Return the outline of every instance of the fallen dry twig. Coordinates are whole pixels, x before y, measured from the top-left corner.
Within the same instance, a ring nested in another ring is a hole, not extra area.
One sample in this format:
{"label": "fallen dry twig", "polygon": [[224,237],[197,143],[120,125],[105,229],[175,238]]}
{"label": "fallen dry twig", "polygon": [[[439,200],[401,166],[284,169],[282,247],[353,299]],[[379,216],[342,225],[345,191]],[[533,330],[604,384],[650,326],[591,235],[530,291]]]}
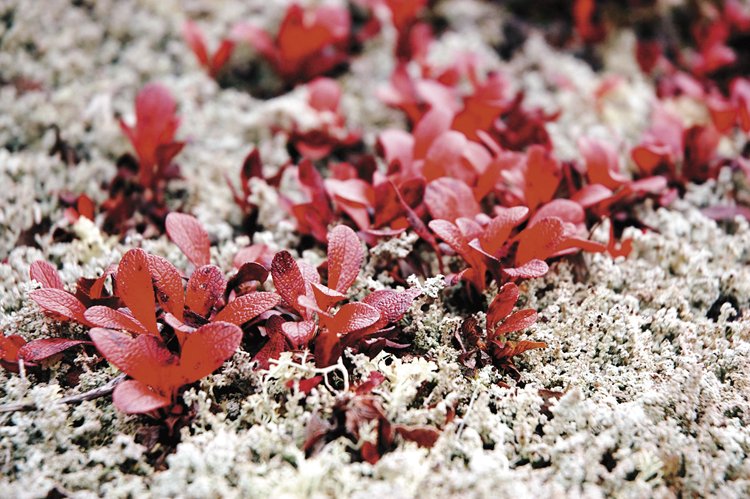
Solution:
{"label": "fallen dry twig", "polygon": [[[121,374],[111,380],[106,384],[83,393],[69,396],[61,398],[57,403],[68,404],[73,404],[88,400],[92,400],[110,394],[119,383],[125,379],[126,374]],[[18,402],[0,406],[0,413],[36,410],[40,408],[33,402]]]}

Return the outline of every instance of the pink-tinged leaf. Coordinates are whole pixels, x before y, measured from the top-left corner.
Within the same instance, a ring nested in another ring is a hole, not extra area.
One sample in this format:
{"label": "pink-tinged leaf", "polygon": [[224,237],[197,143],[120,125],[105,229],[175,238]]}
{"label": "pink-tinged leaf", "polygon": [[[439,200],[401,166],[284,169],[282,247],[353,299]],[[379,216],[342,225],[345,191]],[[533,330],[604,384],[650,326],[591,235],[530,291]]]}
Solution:
{"label": "pink-tinged leaf", "polygon": [[440,431],[433,427],[427,426],[416,426],[396,425],[394,429],[396,433],[406,440],[414,442],[418,444],[418,446],[425,448],[432,448],[436,442],[440,435]]}
{"label": "pink-tinged leaf", "polygon": [[511,278],[518,278],[527,279],[540,277],[546,274],[549,270],[549,266],[543,260],[533,259],[518,267],[512,268],[503,268],[501,273]]}
{"label": "pink-tinged leaf", "polygon": [[579,204],[584,208],[588,208],[612,197],[613,193],[610,189],[600,184],[592,184],[584,187],[573,195],[571,199]]}
{"label": "pink-tinged leaf", "polygon": [[136,414],[149,412],[170,405],[172,401],[170,397],[162,395],[145,384],[136,380],[125,380],[116,386],[112,395],[112,400],[115,407],[122,412],[129,414]]}
{"label": "pink-tinged leaf", "polygon": [[308,95],[308,101],[311,107],[318,111],[325,111],[336,112],[338,108],[342,92],[340,87],[336,80],[329,78],[320,77],[307,84]]}
{"label": "pink-tinged leaf", "polygon": [[446,243],[458,254],[464,256],[470,253],[470,249],[467,241],[457,226],[450,222],[445,220],[433,220],[428,223],[430,229],[441,239]]}
{"label": "pink-tinged leaf", "polygon": [[345,293],[356,279],[359,273],[360,268],[364,258],[363,251],[359,239],[354,231],[350,228],[343,225],[339,225],[330,232],[328,238],[328,287],[341,293]]}
{"label": "pink-tinged leaf", "polygon": [[38,282],[45,288],[64,289],[64,285],[55,267],[44,261],[40,260],[32,263],[29,271],[31,279]]}
{"label": "pink-tinged leaf", "polygon": [[45,338],[28,342],[19,349],[18,353],[19,357],[29,362],[39,362],[49,358],[77,345],[86,344],[91,344],[87,341],[62,338]]}
{"label": "pink-tinged leaf", "polygon": [[547,218],[539,221],[536,225],[527,228],[518,235],[519,242],[516,255],[516,265],[522,265],[534,259],[538,259],[543,260],[554,254],[564,239],[564,225],[562,221],[556,218]]}
{"label": "pink-tinged leaf", "polygon": [[266,328],[268,339],[261,349],[260,349],[252,359],[257,362],[257,369],[269,369],[271,360],[278,360],[280,354],[287,349],[285,336],[282,332],[281,327],[283,320],[280,316],[276,315],[267,320]]}
{"label": "pink-tinged leaf", "polygon": [[186,307],[196,314],[202,317],[206,317],[218,300],[224,293],[227,283],[223,276],[221,271],[215,266],[211,265],[206,265],[195,270],[191,276],[187,284],[185,296]]}
{"label": "pink-tinged leaf", "polygon": [[501,208],[497,216],[492,219],[486,227],[485,231],[480,237],[480,241],[482,249],[492,256],[496,256],[507,241],[513,229],[525,219],[529,212],[528,208],[521,206],[508,208]]}
{"label": "pink-tinged leaf", "polygon": [[160,337],[152,335],[140,335],[133,337],[128,333],[102,328],[94,328],[89,331],[89,335],[97,349],[107,360],[121,371],[133,378],[167,395],[183,384],[179,371],[179,359],[166,346]]}
{"label": "pink-tinged leaf", "polygon": [[346,299],[346,295],[320,284],[316,283],[312,285],[313,294],[317,305],[321,310],[327,311],[334,304]]}
{"label": "pink-tinged leaf", "polygon": [[375,324],[380,318],[380,312],[373,306],[363,303],[349,303],[342,306],[336,314],[327,323],[328,328],[332,331],[341,335],[367,328]]}
{"label": "pink-tinged leaf", "polygon": [[197,267],[208,265],[210,261],[210,241],[207,233],[200,222],[193,216],[181,213],[172,212],[166,218],[166,230],[169,237],[180,249],[191,262]]}
{"label": "pink-tinged leaf", "polygon": [[75,321],[85,325],[90,325],[84,315],[86,308],[83,303],[71,294],[63,290],[54,288],[45,288],[30,292],[30,296],[44,311],[62,319]]}
{"label": "pink-tinged leaf", "polygon": [[415,127],[413,134],[414,140],[413,153],[415,159],[421,159],[425,157],[428,151],[437,137],[450,129],[453,118],[453,113],[445,109],[433,107],[426,113]]}
{"label": "pink-tinged leaf", "polygon": [[367,379],[364,380],[355,387],[354,392],[358,395],[365,395],[370,393],[376,388],[382,384],[386,380],[385,375],[378,371],[371,371]]}
{"label": "pink-tinged leaf", "polygon": [[585,213],[582,207],[574,201],[560,198],[553,200],[539,208],[532,218],[529,220],[528,227],[533,226],[539,221],[545,218],[556,217],[563,221],[575,224],[579,224],[583,222],[585,218]]}
{"label": "pink-tinged leaf", "polygon": [[496,296],[490,304],[488,308],[486,323],[486,329],[490,335],[493,333],[498,323],[507,317],[513,309],[519,297],[519,291],[517,286],[512,283],[507,283],[500,288]]}
{"label": "pink-tinged leaf", "polygon": [[447,177],[443,177],[429,183],[426,188],[424,201],[433,219],[441,219],[453,222],[460,217],[472,218],[482,211],[476,200],[470,187],[463,182],[459,180]]}
{"label": "pink-tinged leaf", "polygon": [[141,334],[148,334],[149,332],[143,325],[134,318],[120,311],[104,306],[95,306],[86,310],[84,316],[93,325],[100,327],[112,329],[119,329]]}
{"label": "pink-tinged leaf", "polygon": [[205,68],[209,68],[210,64],[209,57],[202,31],[194,21],[188,21],[183,25],[183,29],[182,31],[183,37],[191,49],[201,65]]}
{"label": "pink-tinged leaf", "polygon": [[305,347],[312,340],[315,335],[316,329],[315,321],[304,321],[300,322],[285,322],[280,326],[283,333],[289,341],[293,348],[297,349]]}
{"label": "pink-tinged leaf", "polygon": [[234,355],[242,340],[242,330],[236,325],[224,322],[214,322],[203,326],[188,336],[183,345],[180,360],[180,371],[183,378],[183,384],[192,383],[214,372],[228,359]]}
{"label": "pink-tinged leaf", "polygon": [[511,332],[520,331],[533,325],[537,319],[537,312],[531,309],[525,309],[516,312],[506,318],[504,322],[494,331],[494,335],[501,336]]}
{"label": "pink-tinged leaf", "polygon": [[241,325],[253,319],[262,313],[276,306],[279,302],[280,298],[276,293],[268,292],[253,292],[248,294],[241,296],[229,302],[214,318],[214,322],[222,321],[237,325]]}
{"label": "pink-tinged leaf", "polygon": [[552,199],[559,185],[562,176],[560,164],[540,145],[533,145],[528,148],[525,179],[526,183],[525,188],[526,205],[532,210],[536,209],[540,205]]}
{"label": "pink-tinged leaf", "polygon": [[115,281],[117,293],[120,298],[130,310],[135,318],[152,334],[158,336],[159,332],[156,321],[156,313],[154,292],[149,267],[148,255],[141,249],[132,249],[123,256],[118,267]]}
{"label": "pink-tinged leaf", "polygon": [[156,296],[162,309],[168,312],[182,321],[185,302],[185,292],[183,286],[182,278],[178,270],[168,261],[161,257],[150,255],[148,257],[150,274],[156,291]]}
{"label": "pink-tinged leaf", "polygon": [[281,251],[275,255],[271,267],[271,275],[278,294],[282,297],[284,304],[296,310],[299,296],[306,296],[306,290],[305,281],[299,267],[291,254],[286,251]]}
{"label": "pink-tinged leaf", "polygon": [[643,178],[635,181],[630,184],[630,188],[636,193],[642,193],[659,194],[667,188],[667,179],[659,175]]}
{"label": "pink-tinged leaf", "polygon": [[389,289],[375,291],[364,298],[363,303],[370,305],[377,309],[380,313],[380,319],[377,324],[381,329],[384,325],[395,323],[400,320],[409,309],[417,296],[421,295],[421,291],[417,288],[411,288],[402,292],[397,292]]}

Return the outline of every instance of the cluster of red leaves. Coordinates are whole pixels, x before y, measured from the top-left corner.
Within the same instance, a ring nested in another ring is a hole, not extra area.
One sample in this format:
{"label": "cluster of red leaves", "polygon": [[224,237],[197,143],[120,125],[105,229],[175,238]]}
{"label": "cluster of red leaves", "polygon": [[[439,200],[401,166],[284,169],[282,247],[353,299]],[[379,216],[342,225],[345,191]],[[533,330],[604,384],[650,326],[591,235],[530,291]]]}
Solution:
{"label": "cluster of red leaves", "polygon": [[519,297],[518,287],[512,283],[506,283],[500,290],[489,306],[486,316],[486,334],[482,334],[475,317],[467,318],[456,332],[454,338],[461,352],[460,359],[465,366],[472,370],[491,364],[497,368],[510,373],[517,377],[519,375],[512,358],[528,350],[546,347],[546,343],[523,340],[519,341],[511,341],[506,338],[511,333],[520,331],[533,325],[537,319],[537,313],[531,309],[521,310],[511,313]]}
{"label": "cluster of red leaves", "polygon": [[[3,337],[2,356],[4,365],[16,365],[19,358],[30,365],[47,359],[77,345],[93,343],[100,354],[132,379],[118,385],[113,396],[114,403],[121,411],[133,413],[149,412],[173,404],[181,388],[202,378],[219,368],[241,344],[244,332],[254,337],[255,359],[259,368],[266,368],[282,351],[312,349],[318,366],[324,367],[334,363],[346,348],[374,354],[385,348],[403,348],[407,346],[393,341],[399,332],[394,325],[402,318],[419,292],[413,289],[405,291],[382,290],[371,293],[361,302],[351,302],[338,306],[357,277],[364,257],[361,245],[355,231],[342,225],[333,228],[328,237],[328,259],[323,269],[327,277],[327,286],[322,284],[319,272],[304,262],[296,262],[288,252],[282,251],[273,257],[269,269],[277,292],[260,291],[269,275],[269,270],[256,261],[243,261],[234,276],[227,281],[218,267],[210,264],[210,242],[207,232],[193,216],[172,212],[166,219],[167,234],[194,266],[185,286],[183,275],[168,261],[139,249],[129,250],[118,263],[96,279],[80,279],[75,294],[66,291],[57,270],[46,262],[35,262],[31,267],[30,276],[43,287],[31,292],[31,298],[49,315],[58,320],[75,322],[88,327],[91,341],[49,338],[26,342],[15,336]],[[111,279],[112,292],[105,289]],[[264,261],[259,252],[254,259]]]}
{"label": "cluster of red leaves", "polygon": [[76,195],[67,193],[60,194],[61,203],[66,207],[65,216],[71,224],[81,216],[95,221],[97,212],[103,213],[102,228],[109,233],[123,235],[130,229],[152,236],[163,232],[164,220],[169,211],[166,202],[166,190],[170,181],[180,177],[179,168],[173,160],[186,144],[174,139],[180,120],[176,113],[177,105],[169,91],[161,85],[152,83],[144,86],[135,99],[135,122],[132,126],[120,119],[121,129],[132,145],[135,155],[124,154],[117,161],[115,174],[106,187],[109,196],[99,207],[85,194]]}
{"label": "cluster of red leaves", "polygon": [[237,23],[232,29],[229,36],[221,41],[219,47],[213,54],[209,55],[204,36],[195,23],[189,22],[184,26],[183,35],[199,62],[212,77],[216,78],[228,63],[237,44],[244,43],[252,47],[271,67],[275,73],[285,84],[289,88],[322,75],[347,62],[351,43],[351,18],[347,9],[333,6],[322,6],[306,9],[297,4],[292,4],[287,9],[275,36],[250,23]]}
{"label": "cluster of red leaves", "polygon": [[346,293],[357,277],[364,257],[359,239],[354,231],[347,226],[338,225],[328,235],[327,286],[322,284],[319,273],[304,262],[296,262],[287,251],[277,253],[271,265],[271,275],[277,291],[281,297],[285,314],[294,320],[279,323],[277,331],[269,331],[269,344],[274,343],[274,356],[283,349],[313,345],[316,362],[319,366],[327,366],[335,362],[347,346],[361,352],[376,352],[386,347],[397,348],[406,346],[391,340],[398,332],[392,325],[398,322],[408,310],[419,291],[413,288],[402,292],[390,290],[380,290],[368,294],[362,302],[349,302],[336,308],[338,304],[346,299]]}
{"label": "cluster of red leaves", "polygon": [[[167,260],[138,249],[129,250],[117,265],[95,280],[80,279],[75,294],[65,291],[62,281],[54,268],[45,262],[36,262],[31,269],[31,277],[44,287],[31,293],[31,298],[48,314],[59,320],[72,321],[91,328],[89,335],[95,347],[107,360],[132,378],[118,385],[113,396],[114,404],[125,413],[149,412],[172,404],[180,388],[204,377],[217,369],[235,352],[242,339],[242,327],[277,305],[279,298],[275,293],[251,290],[245,285],[253,281],[263,281],[268,272],[257,264],[249,264],[227,281],[218,267],[210,264],[210,245],[208,235],[196,219],[188,215],[173,213],[167,217],[167,232],[195,267],[184,286],[182,274]],[[52,338],[32,341],[22,347],[18,354],[25,360],[38,362],[77,344],[89,342]],[[106,293],[105,284],[112,277],[112,293]]]}
{"label": "cluster of red leaves", "polygon": [[436,428],[428,426],[416,426],[390,423],[378,398],[371,394],[372,390],[378,387],[385,379],[381,373],[373,370],[368,378],[337,398],[331,417],[325,420],[314,414],[306,428],[306,439],[302,447],[308,456],[318,451],[325,443],[343,437],[357,443],[361,440],[360,428],[364,426],[375,428],[375,441],[363,441],[354,456],[371,464],[377,463],[383,454],[394,448],[396,434],[405,440],[415,442],[421,447],[432,448],[440,434]]}

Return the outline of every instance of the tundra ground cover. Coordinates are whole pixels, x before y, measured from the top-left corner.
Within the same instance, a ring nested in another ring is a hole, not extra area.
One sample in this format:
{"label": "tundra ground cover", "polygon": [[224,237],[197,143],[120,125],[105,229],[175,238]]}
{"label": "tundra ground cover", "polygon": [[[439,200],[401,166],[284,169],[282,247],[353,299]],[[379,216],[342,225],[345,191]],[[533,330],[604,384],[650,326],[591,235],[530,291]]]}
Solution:
{"label": "tundra ground cover", "polygon": [[[428,489],[439,495],[745,495],[748,487],[747,448],[748,253],[747,72],[739,45],[750,30],[750,15],[740,2],[663,5],[634,1],[632,17],[610,2],[572,1],[570,8],[538,15],[513,2],[361,2],[188,5],[179,8],[146,2],[40,7],[21,2],[3,7],[3,161],[2,320],[2,481],[11,496],[163,495],[188,496],[417,494]],[[685,29],[655,37],[647,28],[676,25]]]}

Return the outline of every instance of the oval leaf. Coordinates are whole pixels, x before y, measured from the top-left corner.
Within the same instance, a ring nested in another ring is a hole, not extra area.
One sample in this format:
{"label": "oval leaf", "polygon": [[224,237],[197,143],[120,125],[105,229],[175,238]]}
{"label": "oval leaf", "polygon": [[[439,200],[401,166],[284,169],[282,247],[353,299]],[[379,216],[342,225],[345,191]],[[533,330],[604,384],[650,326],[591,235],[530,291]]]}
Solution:
{"label": "oval leaf", "polygon": [[210,261],[210,241],[207,233],[200,222],[194,217],[187,214],[172,212],[166,218],[166,230],[169,237],[180,249],[191,262],[197,267],[208,265]]}
{"label": "oval leaf", "polygon": [[253,319],[262,313],[276,306],[279,302],[280,298],[276,293],[268,292],[254,292],[239,297],[227,304],[214,318],[214,322],[222,321],[237,325],[241,325]]}
{"label": "oval leaf", "polygon": [[345,293],[356,279],[358,275],[364,256],[359,239],[354,231],[350,228],[343,225],[339,225],[332,230],[328,236],[328,287],[341,293]]}
{"label": "oval leaf", "polygon": [[159,332],[156,321],[156,312],[153,286],[149,269],[149,263],[147,253],[141,249],[132,249],[123,256],[118,267],[115,281],[117,294],[129,309],[133,315],[151,333],[158,336]]}

